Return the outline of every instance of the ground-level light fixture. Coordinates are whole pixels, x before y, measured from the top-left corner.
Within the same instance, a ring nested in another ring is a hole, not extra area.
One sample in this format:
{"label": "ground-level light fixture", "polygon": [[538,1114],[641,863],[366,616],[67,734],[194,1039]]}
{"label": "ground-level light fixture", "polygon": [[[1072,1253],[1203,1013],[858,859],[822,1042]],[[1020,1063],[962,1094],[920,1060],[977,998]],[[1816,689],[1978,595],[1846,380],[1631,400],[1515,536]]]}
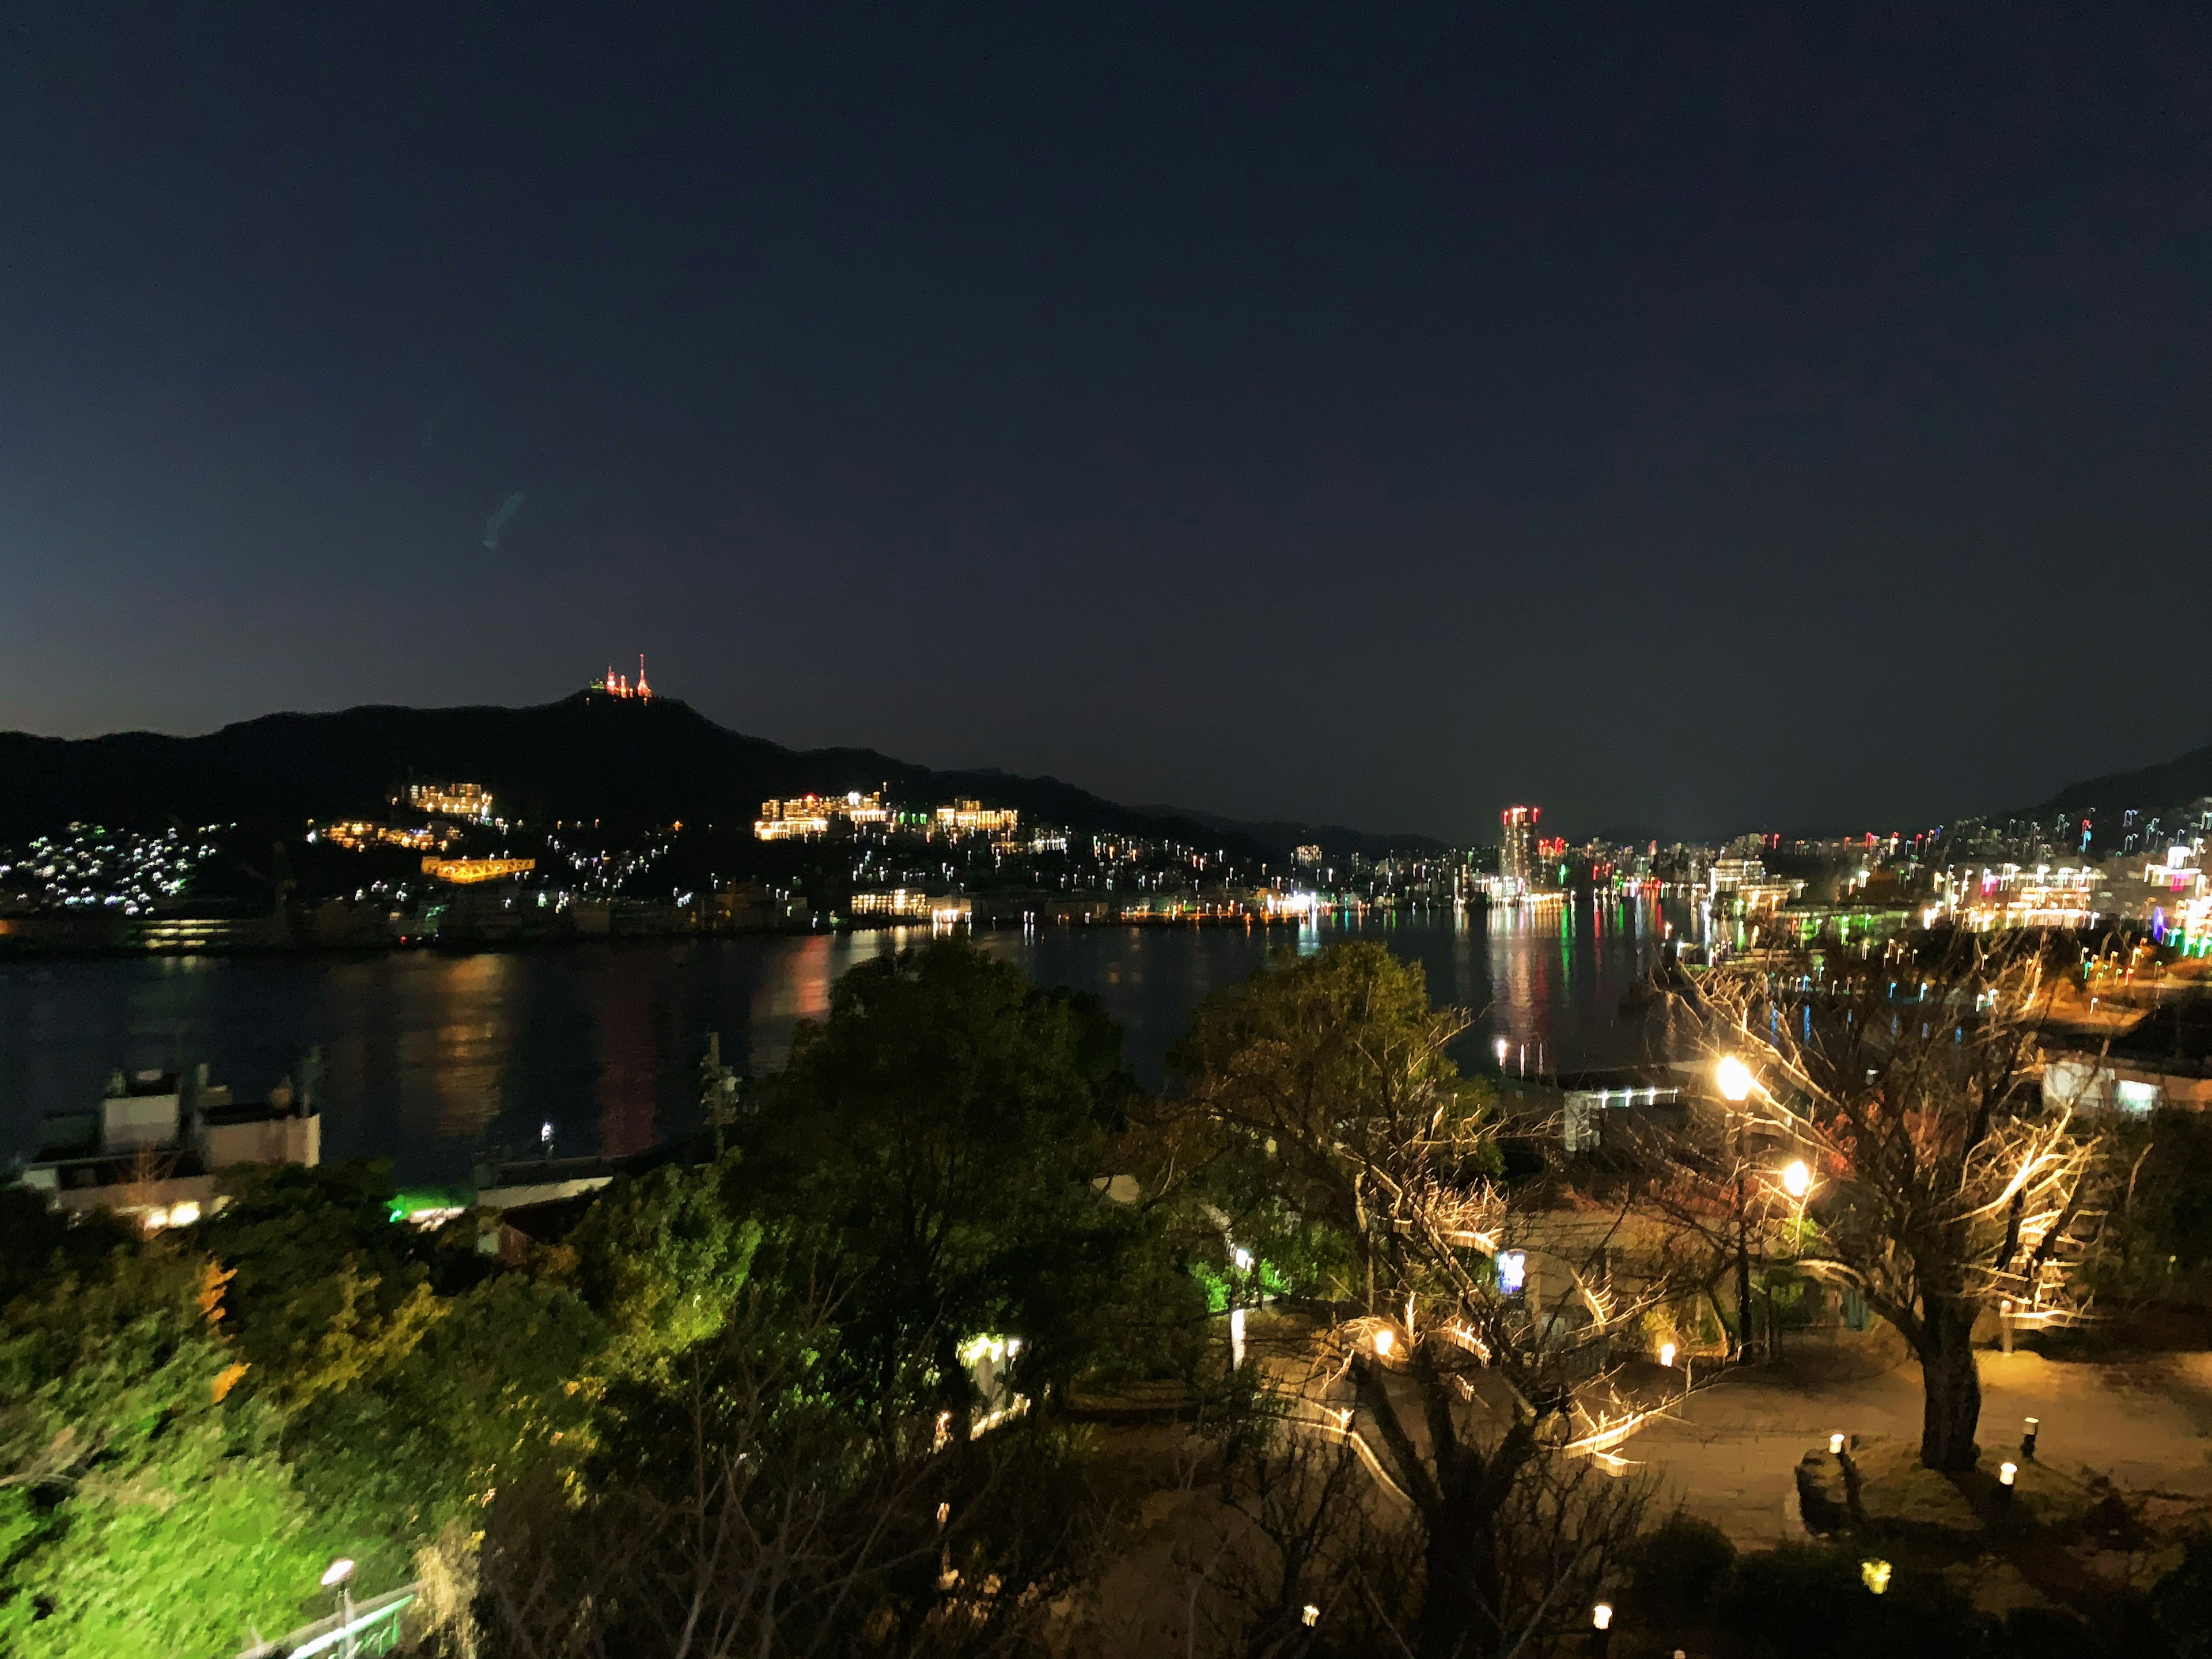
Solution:
{"label": "ground-level light fixture", "polygon": [[1673,1368],[1677,1352],[1676,1345],[1670,1340],[1661,1344],[1658,1353],[1659,1362],[1663,1368]]}
{"label": "ground-level light fixture", "polygon": [[1500,1294],[1509,1297],[1521,1293],[1525,1285],[1526,1267],[1525,1252],[1516,1249],[1499,1251],[1495,1259],[1498,1288]]}
{"label": "ground-level light fixture", "polygon": [[1999,1470],[1999,1480],[2001,1486],[2006,1488],[2013,1487],[2016,1480],[2019,1467],[2014,1462],[2008,1461],[2001,1463]]}
{"label": "ground-level light fixture", "polygon": [[1594,1628],[1601,1632],[1609,1629],[1614,1610],[1610,1602],[1598,1601],[1592,1607],[1592,1624]]}
{"label": "ground-level light fixture", "polygon": [[2031,1459],[2034,1458],[2039,1430],[2039,1419],[2033,1416],[2025,1418],[2025,1426],[2021,1443],[2021,1454],[2023,1458]]}
{"label": "ground-level light fixture", "polygon": [[1865,1559],[1861,1563],[1862,1581],[1871,1593],[1877,1595],[1883,1594],[1888,1587],[1893,1571],[1892,1563],[1878,1559]]}
{"label": "ground-level light fixture", "polygon": [[1304,1605],[1301,1613],[1301,1623],[1309,1629],[1316,1626],[1320,1616],[1320,1609],[1317,1605],[1310,1602]]}
{"label": "ground-level light fixture", "polygon": [[1789,1195],[1795,1200],[1802,1200],[1808,1194],[1812,1182],[1811,1171],[1803,1159],[1793,1160],[1785,1166],[1782,1173],[1783,1186]]}
{"label": "ground-level light fixture", "polygon": [[334,1588],[348,1578],[355,1571],[356,1563],[352,1559],[341,1558],[333,1561],[322,1575],[320,1583],[325,1589]]}
{"label": "ground-level light fixture", "polygon": [[1727,1055],[1719,1061],[1716,1072],[1716,1081],[1723,1095],[1731,1102],[1741,1103],[1748,1098],[1754,1085],[1753,1074],[1744,1062],[1735,1055]]}
{"label": "ground-level light fixture", "polygon": [[1387,1358],[1391,1353],[1395,1346],[1395,1333],[1386,1326],[1375,1329],[1372,1340],[1376,1352],[1380,1356]]}
{"label": "ground-level light fixture", "polygon": [[1846,1436],[1841,1432],[1832,1432],[1829,1438],[1829,1451],[1832,1455],[1841,1456],[1844,1450],[1846,1443]]}

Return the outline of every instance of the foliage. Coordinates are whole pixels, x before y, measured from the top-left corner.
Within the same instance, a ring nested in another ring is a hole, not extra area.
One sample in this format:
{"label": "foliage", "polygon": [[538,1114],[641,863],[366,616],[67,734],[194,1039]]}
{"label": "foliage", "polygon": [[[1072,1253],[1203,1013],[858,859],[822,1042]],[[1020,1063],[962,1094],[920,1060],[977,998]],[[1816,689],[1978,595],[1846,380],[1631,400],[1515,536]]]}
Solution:
{"label": "foliage", "polygon": [[757,1223],[734,1216],[723,1192],[734,1158],[701,1169],[665,1166],[640,1178],[617,1182],[594,1203],[568,1242],[578,1256],[578,1287],[613,1335],[617,1368],[652,1364],[715,1335],[723,1327],[750,1272],[763,1233]]}
{"label": "foliage", "polygon": [[1016,1384],[1035,1397],[1079,1373],[1100,1353],[1115,1316],[1116,1291],[1145,1225],[1139,1213],[1109,1200],[1103,1191],[1131,1084],[1120,1062],[1120,1034],[1092,1000],[1041,988],[963,940],[946,940],[853,969],[837,985],[826,1023],[800,1028],[786,1072],[766,1088],[730,1188],[746,1211],[769,1224],[778,1271],[797,1286],[819,1273],[840,1286],[834,1360],[840,1396],[866,1403],[886,1443],[944,1409],[964,1413],[972,1401],[957,1349],[966,1339],[990,1332],[1020,1337]]}
{"label": "foliage", "polygon": [[1736,1550],[1724,1532],[1711,1522],[1678,1511],[1641,1535],[1626,1553],[1627,1587],[1621,1601],[1624,1620],[1640,1625],[1669,1627],[1696,1626],[1705,1620],[1714,1595],[1736,1559]]}
{"label": "foliage", "polygon": [[380,1162],[316,1168],[284,1164],[246,1166],[232,1175],[229,1202],[202,1227],[203,1243],[234,1272],[226,1305],[242,1355],[254,1369],[251,1388],[288,1407],[303,1405],[325,1391],[343,1388],[403,1359],[447,1309],[431,1287],[428,1254],[416,1229],[393,1222],[389,1167]]}
{"label": "foliage", "polygon": [[1739,1557],[1716,1594],[1714,1625],[1749,1655],[1808,1658],[1873,1652],[1904,1659],[1948,1659],[1980,1650],[1989,1638],[1989,1623],[1959,1591],[1935,1571],[1897,1565],[1883,1594],[1872,1594],[1862,1574],[1862,1553],[1842,1546],[1820,1543],[1788,1543]]}
{"label": "foliage", "polygon": [[1613,1329],[1634,1329],[1656,1296],[1617,1296],[1587,1276],[1565,1243],[1554,1255],[1559,1301],[1541,1308],[1502,1289],[1492,1261],[1509,1230],[1527,1222],[1500,1183],[1499,1140],[1486,1094],[1464,1086],[1446,1050],[1468,1021],[1462,1011],[1431,1007],[1420,971],[1371,944],[1353,944],[1274,965],[1205,1003],[1172,1060],[1189,1090],[1168,1131],[1199,1201],[1251,1200],[1231,1224],[1250,1228],[1273,1201],[1297,1224],[1340,1241],[1346,1267],[1334,1288],[1347,1303],[1322,1330],[1316,1385],[1295,1413],[1311,1430],[1358,1433],[1416,1517],[1425,1554],[1418,1645],[1426,1653],[1540,1652],[1558,1639],[1638,1523],[1649,1492],[1642,1482],[1608,1480],[1586,1459],[1562,1450],[1591,1420],[1579,1395]]}
{"label": "foliage", "polygon": [[599,1445],[571,1483],[554,1483],[538,1471],[501,1493],[487,1514],[480,1602],[491,1650],[520,1659],[655,1652],[701,1656],[989,1650],[995,1638],[1034,1624],[1048,1596],[1064,1589],[1084,1496],[1066,1444],[1038,1425],[1021,1424],[919,1462],[890,1459],[830,1391],[833,1331],[822,1308],[780,1303],[769,1285],[752,1285],[718,1334],[674,1356],[653,1375],[617,1380],[608,1389]]}
{"label": "foliage", "polygon": [[2080,1280],[2102,1305],[2212,1307],[2212,1119],[2199,1112],[2162,1109],[2148,1119],[2124,1120],[2108,1133],[2106,1154],[2116,1199],[2094,1251],[2081,1267]]}
{"label": "foliage", "polygon": [[249,1626],[288,1629],[313,1589],[330,1553],[272,1446],[275,1425],[264,1407],[227,1398],[238,1375],[236,1352],[216,1329],[223,1276],[192,1255],[169,1249],[117,1252],[95,1277],[69,1276],[10,1308],[9,1335],[0,1347],[0,1649],[27,1655],[145,1656],[230,1651],[249,1640]]}

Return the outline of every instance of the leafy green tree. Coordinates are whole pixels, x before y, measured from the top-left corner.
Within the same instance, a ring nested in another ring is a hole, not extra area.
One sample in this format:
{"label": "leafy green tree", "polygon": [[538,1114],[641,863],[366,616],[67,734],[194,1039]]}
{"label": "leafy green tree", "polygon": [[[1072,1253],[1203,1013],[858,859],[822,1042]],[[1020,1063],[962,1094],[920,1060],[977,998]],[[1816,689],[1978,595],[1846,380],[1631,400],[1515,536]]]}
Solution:
{"label": "leafy green tree", "polygon": [[243,1372],[234,1348],[218,1330],[224,1275],[200,1259],[174,1247],[116,1252],[95,1275],[71,1274],[10,1305],[0,1357],[0,1650],[14,1654],[110,1659],[234,1651],[258,1629],[274,1635],[295,1624],[331,1553],[274,1448],[276,1423],[267,1407],[228,1397]]}
{"label": "leafy green tree", "polygon": [[723,1189],[737,1160],[726,1158],[704,1169],[666,1166],[634,1180],[618,1182],[599,1198],[567,1242],[576,1253],[578,1289],[606,1324],[615,1344],[611,1358],[618,1370],[651,1366],[720,1332],[749,1274],[763,1233],[758,1222],[735,1215]]}
{"label": "leafy green tree", "polygon": [[1097,1356],[1143,1219],[1104,1191],[1133,1083],[1121,1062],[1121,1035],[1094,1000],[1041,988],[963,940],[946,940],[856,968],[838,982],[827,1022],[800,1028],[786,1071],[768,1087],[732,1185],[739,1203],[772,1224],[780,1273],[795,1285],[818,1274],[836,1285],[838,1393],[869,1406],[880,1443],[895,1444],[914,1423],[970,1405],[962,1344],[988,1333],[1020,1340],[1014,1376],[1032,1396],[1077,1374]]}
{"label": "leafy green tree", "polygon": [[228,1322],[252,1371],[248,1389],[287,1407],[303,1405],[323,1392],[344,1387],[401,1360],[448,1310],[430,1283],[429,1249],[415,1228],[394,1222],[389,1166],[380,1161],[313,1168],[283,1164],[246,1166],[233,1174],[228,1204],[202,1228],[202,1242],[234,1274],[225,1299]]}
{"label": "leafy green tree", "polygon": [[1565,1240],[1546,1255],[1566,1284],[1555,1304],[1532,1307],[1494,1271],[1492,1255],[1528,1218],[1499,1182],[1503,1166],[1486,1092],[1466,1087],[1448,1053],[1468,1018],[1461,1010],[1431,1007],[1421,971],[1374,944],[1353,943],[1271,966],[1202,1004],[1172,1060],[1188,1087],[1176,1103],[1187,1140],[1220,1150],[1199,1170],[1198,1194],[1224,1169],[1230,1191],[1273,1195],[1286,1224],[1328,1237],[1345,1253],[1337,1305],[1318,1334],[1314,1395],[1300,1401],[1309,1423],[1322,1413],[1361,1438],[1412,1509],[1422,1538],[1424,1590],[1416,1645],[1424,1657],[1524,1652],[1559,1638],[1571,1607],[1587,1605],[1614,1550],[1633,1534],[1647,1492],[1641,1482],[1607,1480],[1590,1463],[1555,1451],[1587,1418],[1579,1395],[1601,1385],[1607,1342],[1664,1295],[1656,1284],[1624,1295],[1595,1285],[1603,1244],[1570,1261]]}

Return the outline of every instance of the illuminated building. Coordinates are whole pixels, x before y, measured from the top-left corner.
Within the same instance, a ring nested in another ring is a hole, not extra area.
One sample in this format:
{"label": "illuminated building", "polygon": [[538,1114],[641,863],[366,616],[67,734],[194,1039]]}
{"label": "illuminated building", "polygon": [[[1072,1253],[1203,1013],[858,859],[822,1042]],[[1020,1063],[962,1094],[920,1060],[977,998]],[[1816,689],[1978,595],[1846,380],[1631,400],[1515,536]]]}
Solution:
{"label": "illuminated building", "polygon": [[889,825],[893,815],[878,793],[864,794],[854,790],[842,797],[819,797],[811,794],[787,799],[764,801],[754,827],[757,838],[765,841],[799,838],[826,834],[833,819],[841,817],[856,825]]}
{"label": "illuminated building", "polygon": [[929,895],[919,890],[902,888],[890,890],[857,891],[851,894],[845,910],[852,917],[878,916],[923,919],[943,922],[966,921],[969,916],[973,902],[966,898]]}
{"label": "illuminated building", "polygon": [[422,866],[423,873],[453,884],[470,885],[533,872],[535,859],[483,858],[447,859],[433,855],[424,857]]}
{"label": "illuminated building", "polygon": [[1018,811],[1013,809],[986,809],[974,799],[959,799],[951,805],[937,807],[934,817],[937,830],[956,836],[975,833],[1010,836],[1018,827]]}
{"label": "illuminated building", "polygon": [[406,792],[406,804],[415,810],[429,814],[489,823],[493,817],[494,800],[491,793],[482,785],[466,782],[409,784]]}
{"label": "illuminated building", "polygon": [[1299,866],[1317,866],[1322,863],[1324,854],[1322,848],[1317,844],[1303,844],[1294,849],[1293,862]]}
{"label": "illuminated building", "polygon": [[1539,853],[1537,827],[1540,815],[1540,807],[1512,805],[1501,811],[1502,842],[1499,858],[1500,882],[1516,893],[1526,892],[1537,886],[1549,884],[1542,881],[1543,868]]}
{"label": "illuminated building", "polygon": [[442,849],[453,837],[442,836],[428,826],[404,829],[357,821],[348,821],[311,825],[306,837],[310,845],[322,840],[356,853],[375,846],[392,846],[416,851]]}
{"label": "illuminated building", "polygon": [[641,653],[639,659],[639,672],[634,684],[609,667],[603,678],[592,681],[589,690],[591,693],[620,700],[649,701],[653,695],[647,678],[644,656]]}

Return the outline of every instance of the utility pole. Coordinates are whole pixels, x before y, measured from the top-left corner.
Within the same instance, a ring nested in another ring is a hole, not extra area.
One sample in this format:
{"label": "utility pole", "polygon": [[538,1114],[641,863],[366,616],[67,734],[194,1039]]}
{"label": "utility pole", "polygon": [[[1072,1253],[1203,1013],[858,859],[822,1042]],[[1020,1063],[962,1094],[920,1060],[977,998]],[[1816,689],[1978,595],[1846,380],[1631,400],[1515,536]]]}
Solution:
{"label": "utility pole", "polygon": [[1747,1241],[1747,1224],[1745,1183],[1746,1163],[1746,1133],[1741,1114],[1737,1114],[1735,1129],[1735,1160],[1734,1193],[1736,1228],[1735,1271],[1739,1319],[1738,1358],[1749,1359],[1752,1334],[1752,1288]]}

